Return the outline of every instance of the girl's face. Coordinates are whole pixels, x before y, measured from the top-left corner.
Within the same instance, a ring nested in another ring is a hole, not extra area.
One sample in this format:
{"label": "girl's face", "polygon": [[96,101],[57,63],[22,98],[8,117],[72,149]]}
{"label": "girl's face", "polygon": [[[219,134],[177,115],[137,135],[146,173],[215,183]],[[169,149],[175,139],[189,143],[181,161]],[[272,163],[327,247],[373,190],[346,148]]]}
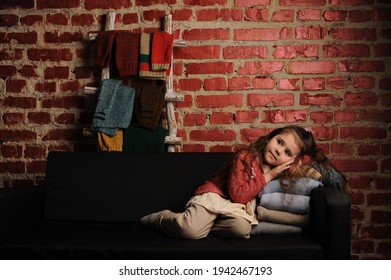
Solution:
{"label": "girl's face", "polygon": [[266,164],[273,166],[278,166],[292,159],[294,159],[300,154],[301,150],[300,146],[298,144],[299,141],[297,136],[292,132],[286,132],[288,133],[279,134],[275,136],[271,139],[269,141],[266,145],[264,149],[264,153],[263,157]]}

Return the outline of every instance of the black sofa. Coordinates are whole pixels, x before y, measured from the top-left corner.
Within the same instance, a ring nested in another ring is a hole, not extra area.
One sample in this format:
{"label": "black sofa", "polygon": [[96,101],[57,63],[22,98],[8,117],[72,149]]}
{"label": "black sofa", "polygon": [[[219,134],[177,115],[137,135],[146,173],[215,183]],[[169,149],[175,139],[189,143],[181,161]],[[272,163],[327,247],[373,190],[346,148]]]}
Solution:
{"label": "black sofa", "polygon": [[144,215],[164,209],[181,211],[198,186],[211,174],[216,171],[231,153],[104,153],[50,152],[48,158],[45,186],[5,188],[0,190],[0,259],[55,259],[59,260],[74,259],[220,259],[350,259],[350,198],[347,193],[333,188],[316,188],[311,194],[311,221],[309,230],[301,234],[274,234],[253,236],[248,240],[238,240],[218,238],[212,235],[200,240],[186,240],[170,238],[161,233],[140,225],[139,220]]}

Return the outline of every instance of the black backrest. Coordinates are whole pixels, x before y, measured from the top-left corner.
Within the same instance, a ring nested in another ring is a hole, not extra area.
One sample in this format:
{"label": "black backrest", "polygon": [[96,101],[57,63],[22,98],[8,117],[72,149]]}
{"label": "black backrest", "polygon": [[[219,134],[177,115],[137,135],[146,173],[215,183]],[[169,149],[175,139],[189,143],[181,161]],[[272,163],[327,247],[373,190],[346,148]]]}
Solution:
{"label": "black backrest", "polygon": [[44,217],[49,220],[66,221],[115,222],[122,222],[137,221],[144,215],[164,209],[182,211],[186,203],[194,194],[195,189],[203,183],[205,179],[218,170],[232,153],[131,153],[109,152],[51,152],[48,157],[47,174],[45,192],[45,200]]}

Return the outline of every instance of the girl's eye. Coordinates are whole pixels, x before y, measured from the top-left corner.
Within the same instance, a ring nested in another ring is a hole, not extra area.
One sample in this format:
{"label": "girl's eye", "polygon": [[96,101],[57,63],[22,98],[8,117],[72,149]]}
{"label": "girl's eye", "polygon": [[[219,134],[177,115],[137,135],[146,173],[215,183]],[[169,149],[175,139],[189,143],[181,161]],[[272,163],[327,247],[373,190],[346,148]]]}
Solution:
{"label": "girl's eye", "polygon": [[290,151],[286,151],[286,155],[290,157],[292,156],[292,155]]}

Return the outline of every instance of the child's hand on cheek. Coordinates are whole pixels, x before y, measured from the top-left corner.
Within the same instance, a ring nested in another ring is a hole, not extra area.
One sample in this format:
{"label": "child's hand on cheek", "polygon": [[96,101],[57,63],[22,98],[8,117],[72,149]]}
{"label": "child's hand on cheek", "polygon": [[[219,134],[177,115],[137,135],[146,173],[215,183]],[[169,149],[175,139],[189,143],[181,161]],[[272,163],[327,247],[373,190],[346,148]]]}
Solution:
{"label": "child's hand on cheek", "polygon": [[278,166],[273,167],[266,175],[265,173],[265,179],[268,183],[269,182],[275,178],[282,172],[290,168],[292,163],[294,163],[295,159],[292,159]]}

